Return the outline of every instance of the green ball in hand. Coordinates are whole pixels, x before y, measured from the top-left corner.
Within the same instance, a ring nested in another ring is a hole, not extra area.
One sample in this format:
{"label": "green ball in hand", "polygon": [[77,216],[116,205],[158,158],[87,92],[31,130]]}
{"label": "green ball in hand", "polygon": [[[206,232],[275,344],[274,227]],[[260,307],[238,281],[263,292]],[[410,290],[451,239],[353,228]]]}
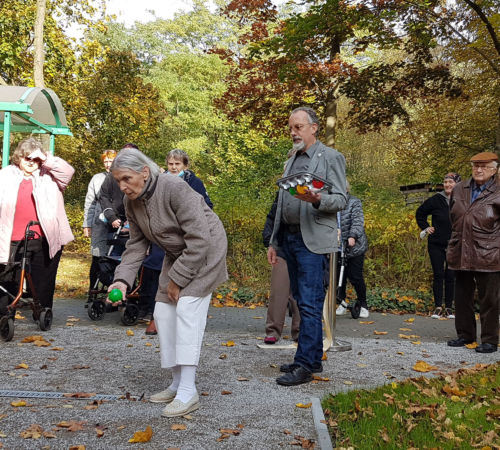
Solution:
{"label": "green ball in hand", "polygon": [[108,298],[112,303],[117,302],[122,300],[123,296],[121,290],[115,288],[110,291],[108,295]]}

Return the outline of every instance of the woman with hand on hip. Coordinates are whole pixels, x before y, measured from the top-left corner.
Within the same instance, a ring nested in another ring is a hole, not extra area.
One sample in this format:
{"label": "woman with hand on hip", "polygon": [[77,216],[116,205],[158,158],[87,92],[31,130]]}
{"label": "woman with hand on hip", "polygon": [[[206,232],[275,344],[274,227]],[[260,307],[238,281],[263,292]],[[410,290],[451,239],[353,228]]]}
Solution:
{"label": "woman with hand on hip", "polygon": [[167,417],[181,416],[199,408],[199,399],[195,384],[195,379],[210,300],[213,290],[227,279],[226,259],[227,245],[226,235],[221,221],[205,202],[203,198],[178,176],[160,172],[160,168],[139,150],[129,148],[121,151],[112,163],[111,171],[125,197],[125,207],[130,226],[130,238],[120,264],[115,271],[114,283],[108,289],[119,288],[124,296],[133,283],[136,274],[145,257],[150,241],[166,251],[159,282],[154,317],[160,341],[161,366],[172,370],[173,380],[167,389],[151,396],[150,401],[167,403],[161,414]]}
{"label": "woman with hand on hip", "polygon": [[[461,181],[461,177],[456,173],[450,172],[445,175],[443,182],[444,190],[427,199],[416,211],[416,222],[422,231],[421,236],[428,235],[428,251],[433,272],[433,292],[435,305],[435,309],[431,317],[437,319],[442,316],[450,319],[454,319],[453,306],[455,290],[455,275],[453,270],[449,269],[446,260],[446,250],[451,234],[451,225],[449,207],[449,202],[451,193],[455,185]],[[432,226],[429,225],[428,220],[430,214],[432,221]],[[443,283],[444,285],[444,298],[445,304],[443,309]]]}

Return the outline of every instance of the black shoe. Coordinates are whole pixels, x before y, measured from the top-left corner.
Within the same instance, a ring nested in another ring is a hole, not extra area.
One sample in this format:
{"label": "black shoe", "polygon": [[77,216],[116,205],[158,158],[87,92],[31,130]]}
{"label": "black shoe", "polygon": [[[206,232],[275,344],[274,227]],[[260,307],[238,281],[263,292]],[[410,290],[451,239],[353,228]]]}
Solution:
{"label": "black shoe", "polygon": [[466,345],[466,344],[470,344],[474,342],[473,340],[468,340],[459,337],[453,340],[448,341],[447,344],[448,346],[453,347],[462,347]]}
{"label": "black shoe", "polygon": [[[280,372],[289,373],[291,373],[295,368],[300,367],[299,365],[295,363],[290,363],[292,364],[284,364],[279,367]],[[314,366],[312,372],[315,373],[321,373],[323,370],[322,364],[320,362],[319,366]]]}
{"label": "black shoe", "polygon": [[301,366],[297,366],[293,371],[282,376],[277,378],[276,381],[278,384],[286,386],[292,386],[301,384],[306,383],[312,381],[313,377],[311,372]]}
{"label": "black shoe", "polygon": [[493,344],[489,343],[483,343],[476,347],[475,350],[476,352],[481,353],[492,353],[497,351],[498,345]]}

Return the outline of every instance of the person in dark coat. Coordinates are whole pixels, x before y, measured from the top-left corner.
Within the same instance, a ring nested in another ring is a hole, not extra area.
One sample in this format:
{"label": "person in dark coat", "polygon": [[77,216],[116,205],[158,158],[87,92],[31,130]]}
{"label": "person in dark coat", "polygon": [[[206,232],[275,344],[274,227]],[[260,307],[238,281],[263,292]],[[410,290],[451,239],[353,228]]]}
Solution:
{"label": "person in dark coat", "polygon": [[[456,184],[461,181],[461,177],[457,173],[451,172],[445,175],[443,183],[444,190],[427,199],[416,211],[416,222],[422,231],[421,236],[428,235],[428,251],[433,272],[433,292],[435,305],[435,309],[431,316],[433,318],[438,319],[442,316],[451,319],[455,318],[453,311],[453,306],[455,290],[455,274],[448,266],[446,259],[446,250],[451,234],[451,224],[449,214],[449,203],[451,193]],[[428,219],[429,214],[433,223],[429,226]],[[443,283],[444,285],[444,298],[445,304],[443,309]]]}
{"label": "person in dark coat", "polygon": [[350,194],[350,186],[347,181],[347,203],[345,208],[338,213],[340,217],[341,239],[341,244],[345,250],[346,265],[341,286],[339,290],[339,305],[336,311],[336,315],[344,315],[348,304],[345,302],[347,278],[351,283],[355,290],[360,307],[359,317],[364,318],[369,318],[369,312],[366,297],[366,286],[363,275],[363,270],[365,254],[368,249],[368,242],[364,227],[364,217],[361,200]]}
{"label": "person in dark coat", "polygon": [[[265,327],[266,335],[263,343],[271,345],[276,343],[281,337],[284,325],[286,313],[289,304],[292,312],[291,336],[294,341],[298,340],[300,324],[300,316],[297,304],[291,293],[287,264],[283,252],[278,247],[277,252],[277,263],[272,266],[270,286],[270,294]],[[264,247],[268,248],[273,229],[277,206],[278,192],[275,199],[267,216],[262,234]]]}
{"label": "person in dark coat", "polygon": [[450,200],[450,212],[452,231],[447,251],[447,260],[450,268],[456,270],[456,313],[455,326],[458,338],[448,341],[448,346],[459,347],[475,342],[477,333],[474,306],[474,295],[477,287],[481,327],[481,344],[476,347],[475,351],[481,353],[497,352],[499,337],[500,269],[500,185],[498,177],[498,155],[491,152],[482,152],[471,157],[472,171],[472,178],[457,185],[452,192]]}

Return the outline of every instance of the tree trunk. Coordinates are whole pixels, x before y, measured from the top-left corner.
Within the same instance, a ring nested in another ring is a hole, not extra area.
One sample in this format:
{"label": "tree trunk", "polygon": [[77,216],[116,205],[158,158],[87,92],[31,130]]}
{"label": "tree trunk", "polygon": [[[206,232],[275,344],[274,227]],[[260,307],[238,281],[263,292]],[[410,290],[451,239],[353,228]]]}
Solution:
{"label": "tree trunk", "polygon": [[37,7],[36,18],[34,28],[34,81],[36,87],[44,87],[44,38],[43,34],[46,5],[46,0],[37,0]]}
{"label": "tree trunk", "polygon": [[325,145],[330,147],[334,147],[335,143],[336,133],[336,128],[338,120],[337,117],[337,99],[334,97],[327,102],[325,110],[326,121],[325,134]]}

